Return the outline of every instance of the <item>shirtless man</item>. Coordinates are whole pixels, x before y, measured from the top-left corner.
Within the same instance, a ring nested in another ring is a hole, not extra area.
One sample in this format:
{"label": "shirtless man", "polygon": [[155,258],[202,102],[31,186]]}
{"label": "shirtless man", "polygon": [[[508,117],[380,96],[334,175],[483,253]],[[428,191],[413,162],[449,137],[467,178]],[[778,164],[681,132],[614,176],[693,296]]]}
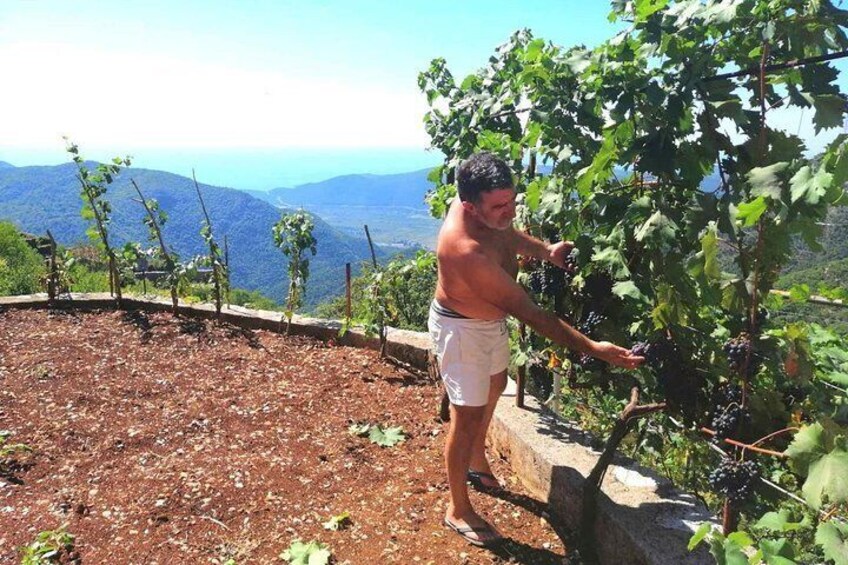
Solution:
{"label": "shirtless man", "polygon": [[463,163],[457,170],[458,198],[454,199],[439,234],[437,243],[438,281],[428,324],[435,346],[442,376],[450,401],[450,429],[446,439],[445,456],[450,493],[450,501],[444,523],[474,545],[489,546],[502,540],[502,536],[473,510],[469,499],[466,481],[470,478],[484,487],[499,488],[485,455],[485,438],[496,404],[506,385],[509,356],[508,335],[505,317],[511,315],[558,344],[580,353],[585,353],[620,367],[635,368],[644,360],[609,342],[596,342],[578,332],[554,314],[539,308],[516,281],[518,255],[545,260],[561,267],[573,246],[569,241],[548,245],[513,228],[516,195],[510,170],[504,162],[488,153],[477,153]]}

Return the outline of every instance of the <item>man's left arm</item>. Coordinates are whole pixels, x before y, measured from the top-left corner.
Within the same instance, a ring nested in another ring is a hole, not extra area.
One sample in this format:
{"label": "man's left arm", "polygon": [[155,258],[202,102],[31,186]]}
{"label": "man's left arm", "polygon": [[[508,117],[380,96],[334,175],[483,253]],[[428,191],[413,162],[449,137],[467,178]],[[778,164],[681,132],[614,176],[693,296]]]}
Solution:
{"label": "man's left arm", "polygon": [[542,260],[548,261],[564,269],[564,261],[573,248],[573,243],[569,241],[563,241],[555,243],[547,243],[535,238],[528,234],[514,228],[512,228],[512,235],[516,248],[516,252],[520,255],[527,257],[533,257]]}

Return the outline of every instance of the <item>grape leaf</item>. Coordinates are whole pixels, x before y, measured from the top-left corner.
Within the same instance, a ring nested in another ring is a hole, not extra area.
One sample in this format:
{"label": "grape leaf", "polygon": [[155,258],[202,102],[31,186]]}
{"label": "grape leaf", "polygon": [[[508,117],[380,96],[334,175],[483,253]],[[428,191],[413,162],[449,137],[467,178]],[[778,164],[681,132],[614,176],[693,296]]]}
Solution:
{"label": "grape leaf", "polygon": [[779,162],[765,167],[758,167],[751,170],[748,174],[748,182],[751,188],[751,194],[754,196],[766,196],[775,200],[779,200],[781,196],[781,182],[778,175],[788,167],[789,163],[785,162]]}
{"label": "grape leaf", "polygon": [[764,196],[760,196],[751,201],[739,204],[736,217],[737,221],[741,221],[744,227],[748,227],[753,226],[767,209],[767,205]]}
{"label": "grape leaf", "polygon": [[758,543],[763,556],[763,559],[767,565],[794,565],[795,551],[794,546],[784,538],[776,540],[763,539]]}
{"label": "grape leaf", "polygon": [[721,278],[721,270],[718,258],[718,237],[715,223],[711,222],[701,239],[701,256],[703,259],[703,273],[709,280],[717,280]]}
{"label": "grape leaf", "polygon": [[754,527],[768,530],[776,532],[784,532],[795,531],[803,528],[806,524],[803,522],[792,522],[789,510],[783,509],[778,512],[768,512],[761,517]]}
{"label": "grape leaf", "polygon": [[712,528],[712,524],[708,522],[704,522],[696,531],[690,539],[688,543],[687,549],[691,551],[701,543],[704,539],[710,532]]}
{"label": "grape leaf", "polygon": [[823,94],[825,95],[814,96],[815,113],[813,119],[815,126],[815,133],[818,134],[821,130],[830,128],[841,127],[845,105],[845,101],[841,96],[832,94]]}
{"label": "grape leaf", "polygon": [[543,178],[537,178],[528,184],[525,194],[525,201],[528,207],[532,211],[536,211],[540,203],[541,189],[541,184],[548,182]]}
{"label": "grape leaf", "polygon": [[815,423],[811,425],[803,427],[796,433],[792,442],[785,452],[788,457],[795,471],[802,475],[807,475],[810,464],[827,454],[827,448],[825,444],[825,428],[819,423]]}
{"label": "grape leaf", "polygon": [[791,201],[794,203],[803,198],[806,203],[812,205],[818,204],[821,199],[828,191],[833,179],[833,175],[825,171],[823,167],[814,174],[809,166],[804,166],[794,175],[790,181],[790,185]]}
{"label": "grape leaf", "polygon": [[844,438],[838,438],[836,447],[830,452],[809,465],[807,478],[802,488],[804,496],[808,503],[816,509],[820,508],[825,496],[830,503],[840,503],[848,501],[848,453],[845,449]]}
{"label": "grape leaf", "polygon": [[403,442],[406,438],[401,427],[392,427],[383,429],[380,425],[371,428],[369,434],[370,441],[382,447],[391,447],[399,443]]}
{"label": "grape leaf", "polygon": [[728,537],[727,539],[720,535],[715,535],[710,541],[710,551],[718,565],[749,565],[748,559],[740,546]]}
{"label": "grape leaf", "polygon": [[838,564],[848,563],[848,525],[838,523],[833,521],[820,523],[816,532],[815,539],[816,543],[823,547],[825,556]]}
{"label": "grape leaf", "polygon": [[672,220],[657,210],[645,223],[641,225],[634,235],[636,241],[654,240],[655,246],[662,249],[666,246],[671,247],[675,240],[678,227]]}
{"label": "grape leaf", "polygon": [[639,289],[634,282],[629,280],[627,281],[620,281],[615,283],[612,288],[612,294],[621,298],[628,297],[640,302],[647,302],[647,298],[645,296]]}
{"label": "grape leaf", "polygon": [[331,553],[327,545],[316,541],[310,541],[307,545],[299,540],[295,540],[279,557],[293,565],[326,565],[330,562]]}

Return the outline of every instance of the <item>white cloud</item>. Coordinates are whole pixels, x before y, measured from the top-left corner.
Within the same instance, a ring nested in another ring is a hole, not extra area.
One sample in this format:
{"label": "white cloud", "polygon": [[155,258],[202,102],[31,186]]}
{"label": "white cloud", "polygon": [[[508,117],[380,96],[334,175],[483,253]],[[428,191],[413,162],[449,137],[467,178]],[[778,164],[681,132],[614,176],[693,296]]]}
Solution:
{"label": "white cloud", "polygon": [[402,90],[371,83],[340,83],[329,76],[310,79],[286,76],[273,72],[258,72],[147,55],[114,53],[82,49],[64,44],[18,43],[0,47],[0,62],[5,86],[0,91],[0,137],[18,146],[55,147],[64,134],[89,147],[183,147],[206,148],[247,147],[425,147],[428,140],[421,121],[427,104],[414,85]]}

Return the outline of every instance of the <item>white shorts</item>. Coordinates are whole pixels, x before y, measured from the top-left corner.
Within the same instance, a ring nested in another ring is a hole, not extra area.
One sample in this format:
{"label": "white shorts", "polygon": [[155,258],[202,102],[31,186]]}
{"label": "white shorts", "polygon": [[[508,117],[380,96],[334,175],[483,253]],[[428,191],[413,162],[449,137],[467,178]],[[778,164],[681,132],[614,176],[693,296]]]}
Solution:
{"label": "white shorts", "polygon": [[458,406],[482,406],[487,405],[491,379],[490,377],[507,369],[510,357],[507,326],[504,319],[490,321],[467,318],[442,306],[434,300],[430,308],[428,326],[440,367],[441,376],[451,403]]}

